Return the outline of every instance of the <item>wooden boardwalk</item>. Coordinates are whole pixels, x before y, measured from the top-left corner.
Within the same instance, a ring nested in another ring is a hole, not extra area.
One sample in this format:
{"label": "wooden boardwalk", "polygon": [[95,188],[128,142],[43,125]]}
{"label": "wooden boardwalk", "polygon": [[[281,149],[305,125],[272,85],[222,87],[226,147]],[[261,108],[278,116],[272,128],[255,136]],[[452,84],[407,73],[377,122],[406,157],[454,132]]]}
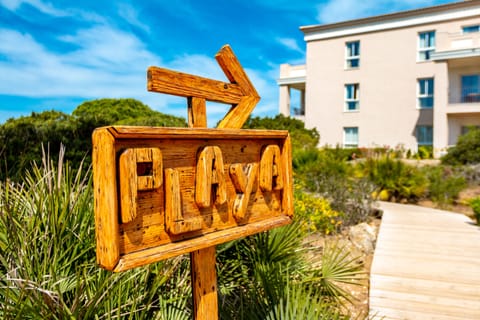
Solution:
{"label": "wooden boardwalk", "polygon": [[470,319],[480,319],[480,228],[472,224],[470,219],[460,214],[414,206],[388,203],[380,203],[384,212],[371,269],[370,286],[370,318],[375,319],[433,319],[437,320]]}

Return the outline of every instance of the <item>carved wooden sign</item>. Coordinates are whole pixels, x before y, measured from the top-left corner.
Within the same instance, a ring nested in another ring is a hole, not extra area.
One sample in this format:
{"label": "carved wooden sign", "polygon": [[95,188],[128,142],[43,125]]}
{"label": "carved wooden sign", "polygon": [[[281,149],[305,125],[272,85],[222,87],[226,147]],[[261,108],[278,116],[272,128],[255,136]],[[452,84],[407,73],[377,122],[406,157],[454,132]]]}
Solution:
{"label": "carved wooden sign", "polygon": [[[287,131],[257,130],[239,130],[260,98],[229,47],[225,45],[215,57],[231,83],[208,79],[155,67],[148,69],[148,90],[187,97],[189,112],[189,128],[167,128],[112,126],[96,129],[93,135],[93,166],[97,251],[97,262],[107,270],[121,271],[190,252],[208,253],[211,258],[205,258],[206,264],[199,264],[196,259],[191,265],[199,265],[199,279],[204,279],[203,273],[215,273],[214,249],[216,245],[290,223],[293,215],[293,194],[290,139]],[[216,129],[206,129],[206,119],[205,100],[232,104],[231,109]],[[210,270],[203,272],[204,267]]]}
{"label": "carved wooden sign", "polygon": [[107,127],[97,129],[94,134],[95,189],[98,263],[106,269],[120,271],[239,238],[289,223],[293,212],[292,177],[289,136],[287,131],[270,131],[223,129],[196,129],[133,127]]}

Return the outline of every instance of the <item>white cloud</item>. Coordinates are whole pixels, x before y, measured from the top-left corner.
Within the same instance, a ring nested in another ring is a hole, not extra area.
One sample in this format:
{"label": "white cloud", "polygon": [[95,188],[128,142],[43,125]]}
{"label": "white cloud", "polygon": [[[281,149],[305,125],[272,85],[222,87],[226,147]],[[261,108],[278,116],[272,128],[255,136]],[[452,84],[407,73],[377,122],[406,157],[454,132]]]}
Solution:
{"label": "white cloud", "polygon": [[[63,53],[56,53],[38,42],[31,35],[8,29],[0,29],[0,54],[6,58],[0,62],[0,74],[9,74],[9,81],[0,82],[0,94],[15,95],[38,98],[81,97],[88,99],[108,97],[116,98],[131,97],[138,99],[157,110],[186,117],[186,99],[146,91],[146,71],[149,66],[154,65],[222,81],[228,81],[214,58],[196,54],[182,55],[167,63],[162,62],[160,58],[145,48],[143,43],[133,35],[104,25],[99,25],[88,29],[80,30],[74,34],[61,36],[59,40],[75,45],[77,49]],[[270,72],[263,73],[247,68],[247,73],[262,98],[254,114],[277,111],[273,106],[276,102],[276,84],[269,78]],[[209,104],[208,121],[211,126],[215,125],[226,113],[231,106],[219,104]]]}
{"label": "white cloud", "polygon": [[146,71],[149,65],[159,64],[159,58],[144,49],[142,43],[132,36],[103,26],[63,38],[67,41],[71,41],[79,46],[78,50],[60,54],[54,52],[40,44],[30,35],[7,29],[0,29],[0,55],[5,57],[0,63],[0,74],[9,75],[9,81],[0,81],[0,94],[17,95],[31,97],[60,97],[64,96],[92,98],[103,97],[143,97],[147,95],[146,89]]}
{"label": "white cloud", "polygon": [[290,38],[278,38],[275,40],[281,44],[291,50],[294,51],[301,53],[303,55],[305,54],[304,50],[300,48],[296,39]]}
{"label": "white cloud", "polygon": [[226,81],[226,77],[222,70],[214,58],[205,55],[193,54],[185,54],[177,56],[171,61],[166,65],[167,68],[178,71],[190,74],[204,77],[222,81]]}
{"label": "white cloud", "polygon": [[104,25],[98,25],[91,28],[79,30],[76,34],[63,36],[58,39],[79,46],[78,50],[68,53],[64,57],[68,63],[80,63],[86,66],[101,68],[111,68],[120,71],[125,70],[131,70],[141,65],[159,63],[159,59],[145,48],[144,44],[135,35]]}
{"label": "white cloud", "polygon": [[148,33],[150,32],[150,28],[147,24],[143,23],[139,17],[139,13],[132,5],[124,3],[122,3],[118,5],[118,11],[119,15],[123,18],[130,24],[133,26],[137,27],[144,31]]}
{"label": "white cloud", "polygon": [[61,17],[70,15],[66,11],[55,8],[51,3],[38,0],[0,0],[0,4],[11,11],[15,11],[19,9],[21,5],[26,4],[30,5],[43,13],[53,16]]}
{"label": "white cloud", "polygon": [[[55,40],[68,44],[69,50],[56,53],[55,47],[49,47],[30,33],[18,31],[5,26],[0,28],[0,73],[8,76],[8,81],[0,81],[0,94],[46,99],[79,98],[91,99],[107,97],[117,98],[130,97],[138,99],[159,111],[185,117],[187,112],[186,99],[162,94],[147,92],[146,87],[146,71],[149,66],[154,65],[222,81],[228,81],[214,57],[196,54],[188,54],[180,55],[169,61],[164,61],[157,55],[149,50],[144,42],[133,34],[113,27],[106,22],[108,18],[79,9],[58,9],[45,0],[0,0],[0,5],[12,11],[20,10],[23,5],[31,5],[44,14],[55,16],[68,16],[81,21],[90,23],[90,27],[71,31],[67,28]],[[262,99],[253,113],[258,115],[277,111],[277,87],[275,81],[278,71],[272,79],[272,71],[262,72],[246,69]],[[141,22],[139,12],[129,5],[118,5],[118,14],[131,25],[149,32],[149,27]],[[226,113],[231,106],[219,104],[209,104],[208,116],[210,126],[215,125]],[[293,39],[282,38],[278,40],[289,48],[296,51],[301,50]],[[187,6],[183,11],[189,11]]]}

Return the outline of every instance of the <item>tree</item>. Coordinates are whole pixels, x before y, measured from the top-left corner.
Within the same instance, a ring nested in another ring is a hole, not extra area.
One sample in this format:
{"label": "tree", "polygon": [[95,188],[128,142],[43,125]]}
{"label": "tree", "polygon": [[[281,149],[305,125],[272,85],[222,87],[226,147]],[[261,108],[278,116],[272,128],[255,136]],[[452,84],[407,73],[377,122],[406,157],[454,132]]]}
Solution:
{"label": "tree", "polygon": [[152,110],[148,106],[137,100],[133,99],[99,99],[85,102],[75,109],[72,114],[74,118],[93,125],[97,127],[116,124],[127,125],[145,125],[158,126],[181,127],[185,127],[187,122],[182,118],[164,114],[160,112]]}
{"label": "tree", "polygon": [[472,127],[467,133],[459,137],[457,144],[453,147],[449,149],[447,154],[442,158],[442,163],[447,164],[453,165],[462,164],[473,164],[480,163],[480,129]]}
{"label": "tree", "polygon": [[262,118],[258,117],[250,117],[244,125],[243,129],[258,129],[281,130],[288,130],[292,140],[292,149],[295,151],[302,149],[316,148],[319,142],[320,136],[316,129],[317,128],[310,129],[306,129],[303,121],[279,114],[272,118],[266,117]]}
{"label": "tree", "polygon": [[23,174],[25,169],[31,166],[32,162],[39,162],[42,156],[42,144],[55,160],[62,144],[66,146],[65,159],[71,162],[75,168],[83,160],[90,164],[91,150],[91,136],[95,128],[110,125],[136,125],[182,127],[186,127],[186,121],[182,118],[164,114],[153,110],[141,102],[134,99],[100,99],[82,103],[70,115],[57,111],[47,111],[40,113],[33,113],[29,116],[21,117],[17,119],[10,119],[4,124],[0,126],[0,139],[4,142],[0,149],[0,179],[3,180],[8,177],[17,181]]}
{"label": "tree", "polygon": [[30,166],[32,161],[36,161],[42,158],[42,146],[52,154],[58,154],[61,144],[67,144],[74,137],[74,132],[70,122],[70,116],[64,113],[56,111],[47,111],[40,113],[33,112],[30,116],[26,116],[15,119],[10,119],[0,127],[0,140],[4,142],[0,149],[0,157],[1,161],[0,176],[2,179],[9,177],[14,179],[22,175],[24,169]]}

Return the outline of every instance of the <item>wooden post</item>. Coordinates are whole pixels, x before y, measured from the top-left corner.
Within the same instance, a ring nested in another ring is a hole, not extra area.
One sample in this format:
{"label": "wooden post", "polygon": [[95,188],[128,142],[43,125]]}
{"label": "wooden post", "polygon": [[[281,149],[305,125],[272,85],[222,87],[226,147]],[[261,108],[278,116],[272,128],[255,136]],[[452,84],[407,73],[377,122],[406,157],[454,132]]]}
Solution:
{"label": "wooden post", "polygon": [[[216,264],[216,247],[212,246],[204,249],[194,251],[190,253],[191,275],[193,288],[194,310],[194,319],[199,320],[207,320],[218,319],[218,306],[217,287]],[[218,128],[241,128],[260,98],[234,54],[229,46],[224,46],[216,56],[218,62],[228,79],[233,83],[237,83],[240,87],[240,98],[233,106],[223,120],[219,123]],[[187,96],[188,102],[188,123],[189,127],[207,127],[206,110],[206,101],[207,94],[203,97]],[[188,86],[196,89],[205,87],[204,80],[200,83],[196,84],[192,79],[185,75],[179,76],[177,74],[176,79],[185,78],[183,87]],[[180,95],[186,94],[183,91],[178,93]],[[153,83],[149,87],[155,87]],[[224,89],[230,86],[224,85]],[[150,72],[160,71],[157,69]]]}
{"label": "wooden post", "polygon": [[191,253],[190,252],[191,274],[193,294],[194,315],[194,319],[199,320],[203,320],[218,319],[218,305],[217,286],[216,263],[216,247],[212,246],[205,249],[197,250]]}
{"label": "wooden post", "polygon": [[[190,252],[194,320],[218,320],[218,304],[216,262],[216,245],[291,223],[293,212],[293,183],[289,132],[240,130],[260,98],[229,46],[224,46],[215,57],[230,82],[214,80],[156,67],[149,67],[147,89],[151,91],[181,96],[188,99],[188,128],[164,128],[116,126],[98,128],[93,135],[93,160],[97,255],[99,265],[109,270],[119,272]],[[219,123],[216,130],[207,129],[206,100],[232,105],[226,115]]]}
{"label": "wooden post", "polygon": [[[191,275],[194,312],[194,320],[213,320],[218,319],[218,305],[217,286],[216,263],[216,247],[212,246],[207,248],[194,251],[190,253]],[[205,111],[206,103],[205,99],[190,97],[188,99],[188,123],[189,127],[207,127],[206,113]]]}

